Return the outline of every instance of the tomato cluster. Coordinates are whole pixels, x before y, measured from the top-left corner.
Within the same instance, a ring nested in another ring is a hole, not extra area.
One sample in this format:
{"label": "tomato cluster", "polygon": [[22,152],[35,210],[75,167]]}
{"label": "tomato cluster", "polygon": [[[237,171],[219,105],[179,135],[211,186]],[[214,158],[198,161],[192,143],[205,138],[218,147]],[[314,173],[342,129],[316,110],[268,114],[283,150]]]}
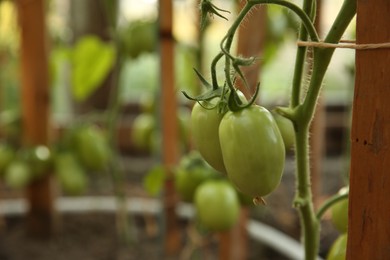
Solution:
{"label": "tomato cluster", "polygon": [[239,191],[247,195],[260,198],[270,193],[279,185],[284,168],[285,158],[285,146],[281,132],[272,114],[266,108],[256,105],[252,105],[237,111],[223,111],[219,105],[220,101],[218,97],[209,101],[203,101],[195,104],[191,115],[191,131],[193,138],[194,144],[207,162],[218,171],[225,173]]}
{"label": "tomato cluster", "polygon": [[61,186],[65,193],[72,195],[77,195],[85,192],[88,185],[88,173],[98,173],[106,171],[112,157],[112,150],[108,142],[108,140],[102,128],[92,124],[81,124],[67,130],[63,139],[63,142],[58,145],[54,161],[54,166],[56,175]]}
{"label": "tomato cluster", "polygon": [[193,203],[197,212],[197,220],[201,227],[211,231],[222,231],[230,228],[238,221],[238,213],[241,206],[248,206],[251,199],[236,190],[229,180],[226,179],[226,176],[220,174],[206,162],[198,151],[194,150],[183,156],[175,170],[174,179],[175,189],[182,201],[189,203]]}
{"label": "tomato cluster", "polygon": [[41,145],[37,146],[17,148],[9,143],[3,142],[0,145],[0,175],[8,186],[16,189],[25,187],[28,183],[45,175],[52,169],[52,152],[48,147]]}
{"label": "tomato cluster", "polygon": [[101,172],[105,171],[111,157],[111,150],[106,137],[101,129],[94,125],[90,124],[84,124],[81,126],[76,126],[66,129],[64,136],[50,147],[43,145],[38,145],[29,147],[18,145],[9,141],[0,143],[0,175],[9,187],[18,189],[23,188],[30,183],[49,174],[54,173],[63,191],[68,194],[75,195],[82,193],[86,190],[88,183],[88,172]]}
{"label": "tomato cluster", "polygon": [[[250,105],[234,111],[230,110],[225,99],[214,97],[214,98],[196,101],[191,114],[191,133],[194,145],[201,156],[209,165],[222,174],[219,178],[198,182],[190,179],[191,187],[191,194],[188,198],[193,197],[199,221],[209,229],[217,231],[231,228],[237,220],[240,205],[252,204],[252,198],[260,199],[273,191],[279,185],[284,168],[286,150],[293,145],[289,140],[284,141],[280,128],[285,128],[286,138],[294,138],[294,128],[287,119],[279,125],[275,117],[266,108],[256,105]],[[236,96],[239,103],[247,103],[243,94],[237,91]],[[285,143],[289,142],[286,148]]]}

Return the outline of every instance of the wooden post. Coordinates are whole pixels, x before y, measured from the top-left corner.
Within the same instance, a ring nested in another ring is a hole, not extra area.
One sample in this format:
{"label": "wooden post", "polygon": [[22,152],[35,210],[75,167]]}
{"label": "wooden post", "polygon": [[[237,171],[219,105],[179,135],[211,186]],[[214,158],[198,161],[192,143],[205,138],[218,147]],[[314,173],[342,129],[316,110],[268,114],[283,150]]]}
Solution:
{"label": "wooden post", "polygon": [[174,41],[172,31],[172,1],[168,0],[160,0],[159,7],[160,17],[159,25],[161,68],[160,67],[161,79],[161,109],[163,146],[162,153],[162,159],[168,176],[165,183],[164,196],[165,222],[166,233],[165,244],[165,251],[167,255],[177,255],[181,246],[180,239],[180,231],[178,227],[178,219],[175,210],[178,199],[175,192],[173,180],[173,167],[178,161],[179,156],[178,141],[177,112],[177,103],[174,76]]}
{"label": "wooden post", "polygon": [[[390,191],[390,107],[389,103],[390,97],[390,48],[385,49],[365,50],[356,50],[356,74],[351,137],[351,155],[349,220],[347,258],[351,260],[362,259],[389,259],[390,253],[390,201],[389,197]],[[386,0],[367,1],[363,0],[357,0],[357,44],[390,42],[390,1]]]}
{"label": "wooden post", "polygon": [[[47,145],[49,141],[49,111],[50,99],[49,88],[47,43],[45,17],[45,0],[39,0],[34,1],[26,0],[18,0],[17,3],[21,33],[21,52],[22,114],[23,130],[22,143],[27,146],[42,144]],[[27,188],[26,195],[29,202],[28,221],[28,229],[32,234],[45,236],[50,234],[52,230],[53,220],[53,199],[51,187],[51,178],[50,176],[37,180]]]}
{"label": "wooden post", "polygon": [[236,225],[230,230],[223,232],[218,233],[219,241],[219,254],[218,259],[223,260],[243,260],[248,258],[248,249],[249,251],[248,233],[246,229],[249,217],[249,207],[241,207],[240,213],[238,221]]}

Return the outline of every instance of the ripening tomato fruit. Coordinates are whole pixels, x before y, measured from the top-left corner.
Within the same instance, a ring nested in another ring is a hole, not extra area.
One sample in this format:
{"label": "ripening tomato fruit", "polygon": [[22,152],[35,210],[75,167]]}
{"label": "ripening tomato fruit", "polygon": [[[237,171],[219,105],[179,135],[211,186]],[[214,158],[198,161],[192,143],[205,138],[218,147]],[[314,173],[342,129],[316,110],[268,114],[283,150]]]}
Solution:
{"label": "ripening tomato fruit", "polygon": [[195,207],[197,211],[197,216],[199,221],[204,227],[213,231],[220,231],[227,230],[234,226],[238,219],[240,208],[240,203],[236,192],[233,186],[227,180],[210,180],[203,183],[196,189],[195,196]]}
{"label": "ripening tomato fruit", "polygon": [[285,149],[282,137],[276,123],[268,109],[255,105],[236,112],[227,112],[220,123],[219,130],[219,135],[223,159],[227,172],[228,177],[237,188],[243,193],[253,197],[261,197],[266,195],[273,191],[280,183],[284,168],[285,158]]}
{"label": "ripening tomato fruit", "polygon": [[218,108],[206,109],[204,107],[215,107],[220,98],[216,98],[208,102],[202,102],[203,108],[199,103],[195,104],[192,110],[191,117],[191,133],[193,140],[194,144],[197,149],[208,163],[219,172],[226,173],[225,164],[224,166],[219,138],[218,128],[224,114],[218,113]]}
{"label": "ripening tomato fruit", "polygon": [[347,239],[348,239],[346,232],[345,234],[340,235],[334,242],[331,247],[329,252],[327,256],[327,260],[345,260],[346,258]]}
{"label": "ripening tomato fruit", "polygon": [[283,139],[286,150],[289,150],[293,148],[295,143],[295,132],[293,123],[288,119],[284,117],[276,112],[273,112],[272,114],[277,124]]}

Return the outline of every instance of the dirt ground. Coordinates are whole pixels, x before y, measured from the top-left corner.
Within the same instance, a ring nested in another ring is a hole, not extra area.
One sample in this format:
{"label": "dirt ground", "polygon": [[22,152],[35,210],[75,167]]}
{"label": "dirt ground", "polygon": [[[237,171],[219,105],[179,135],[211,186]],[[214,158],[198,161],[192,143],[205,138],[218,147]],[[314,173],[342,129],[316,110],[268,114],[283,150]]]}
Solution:
{"label": "dirt ground", "polygon": [[[209,239],[207,245],[194,250],[190,258],[184,251],[189,245],[187,229],[189,223],[183,220],[180,224],[182,228],[183,249],[174,257],[164,257],[163,242],[163,232],[161,226],[161,220],[157,215],[152,220],[139,215],[131,217],[133,225],[132,233],[134,240],[130,243],[126,243],[117,233],[115,214],[98,212],[77,213],[61,213],[61,218],[60,232],[49,239],[38,239],[27,234],[24,216],[5,216],[3,224],[0,228],[0,260],[125,260],[138,259],[153,260],[157,259],[170,260],[203,259],[218,259],[218,242],[217,238]],[[294,176],[290,173],[286,173],[279,188],[267,198],[267,207],[255,207],[250,210],[250,217],[269,225],[298,240],[300,236],[299,221],[296,210],[291,207],[294,195]],[[289,260],[259,242],[249,238],[247,252],[247,259],[274,260]],[[148,160],[143,162],[138,159],[128,162],[139,171],[129,173],[129,196],[144,196],[140,182],[146,168],[151,164]],[[325,169],[328,178],[322,178],[322,189],[324,196],[334,193],[340,185],[340,170],[334,170],[342,168],[340,162],[332,161],[330,169]],[[325,258],[330,245],[338,234],[326,218],[323,223],[321,233],[321,242],[320,255]],[[99,190],[99,195],[107,195],[110,189],[106,187]],[[11,192],[2,190],[2,199]],[[151,221],[158,230],[151,231],[150,225]],[[98,190],[96,183],[94,191]]]}
{"label": "dirt ground", "polygon": [[[136,229],[136,241],[126,243],[117,236],[115,225],[115,218],[113,214],[91,213],[85,213],[83,214],[67,214],[62,216],[62,231],[48,239],[38,239],[27,234],[23,217],[9,217],[4,220],[7,222],[7,227],[2,229],[0,236],[0,260],[7,260],[80,260],[119,260],[146,259],[150,260],[159,259],[173,260],[180,259],[218,259],[218,244],[216,239],[209,239],[207,244],[193,251],[190,258],[187,258],[184,251],[186,247],[185,234],[185,227],[187,223],[181,223],[183,230],[183,248],[177,256],[169,257],[164,256],[161,234],[153,235],[147,234],[145,227],[145,223],[143,218],[133,218]],[[288,259],[265,247],[250,239],[248,247],[248,259],[258,259],[283,260]]]}

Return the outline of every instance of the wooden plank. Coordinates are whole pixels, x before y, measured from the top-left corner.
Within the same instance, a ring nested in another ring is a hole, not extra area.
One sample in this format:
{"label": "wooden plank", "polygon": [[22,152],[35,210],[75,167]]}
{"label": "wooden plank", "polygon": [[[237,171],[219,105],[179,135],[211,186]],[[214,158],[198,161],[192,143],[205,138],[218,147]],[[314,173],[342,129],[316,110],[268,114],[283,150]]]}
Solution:
{"label": "wooden plank", "polygon": [[[23,144],[26,146],[41,144],[48,144],[49,140],[49,109],[50,103],[47,46],[45,15],[45,7],[46,2],[42,0],[31,1],[27,0],[18,0],[17,3],[19,21],[21,30],[21,66],[22,100]],[[51,233],[53,225],[53,201],[51,176],[38,180],[31,184],[27,189],[26,195],[29,202],[28,221],[28,230],[33,234],[46,236]]]}
{"label": "wooden plank", "polygon": [[[390,253],[390,202],[389,198],[390,190],[390,110],[389,102],[390,98],[390,49],[378,49],[374,50],[356,50],[356,74],[351,137],[351,155],[349,221],[347,259],[389,259]],[[390,1],[386,0],[367,1],[363,0],[358,0],[357,17],[357,44],[390,42]]]}
{"label": "wooden plank", "polygon": [[248,254],[249,246],[248,248],[249,241],[248,243],[249,238],[248,236],[247,227],[249,219],[249,207],[242,207],[240,210],[239,218],[235,226],[233,226],[230,230],[218,233],[219,242],[219,246],[218,259],[223,260],[243,260],[248,258]]}
{"label": "wooden plank", "polygon": [[162,158],[167,174],[167,179],[165,183],[164,196],[165,222],[166,235],[165,240],[165,253],[168,255],[177,255],[181,246],[180,233],[178,225],[178,218],[175,209],[178,199],[174,188],[172,168],[177,164],[179,156],[178,141],[177,103],[175,87],[174,72],[174,41],[172,31],[172,17],[173,13],[172,6],[172,1],[160,0],[159,8],[160,16],[159,26],[161,66],[160,70],[161,76],[161,103],[160,110],[162,122],[162,137],[163,142],[162,153]]}

